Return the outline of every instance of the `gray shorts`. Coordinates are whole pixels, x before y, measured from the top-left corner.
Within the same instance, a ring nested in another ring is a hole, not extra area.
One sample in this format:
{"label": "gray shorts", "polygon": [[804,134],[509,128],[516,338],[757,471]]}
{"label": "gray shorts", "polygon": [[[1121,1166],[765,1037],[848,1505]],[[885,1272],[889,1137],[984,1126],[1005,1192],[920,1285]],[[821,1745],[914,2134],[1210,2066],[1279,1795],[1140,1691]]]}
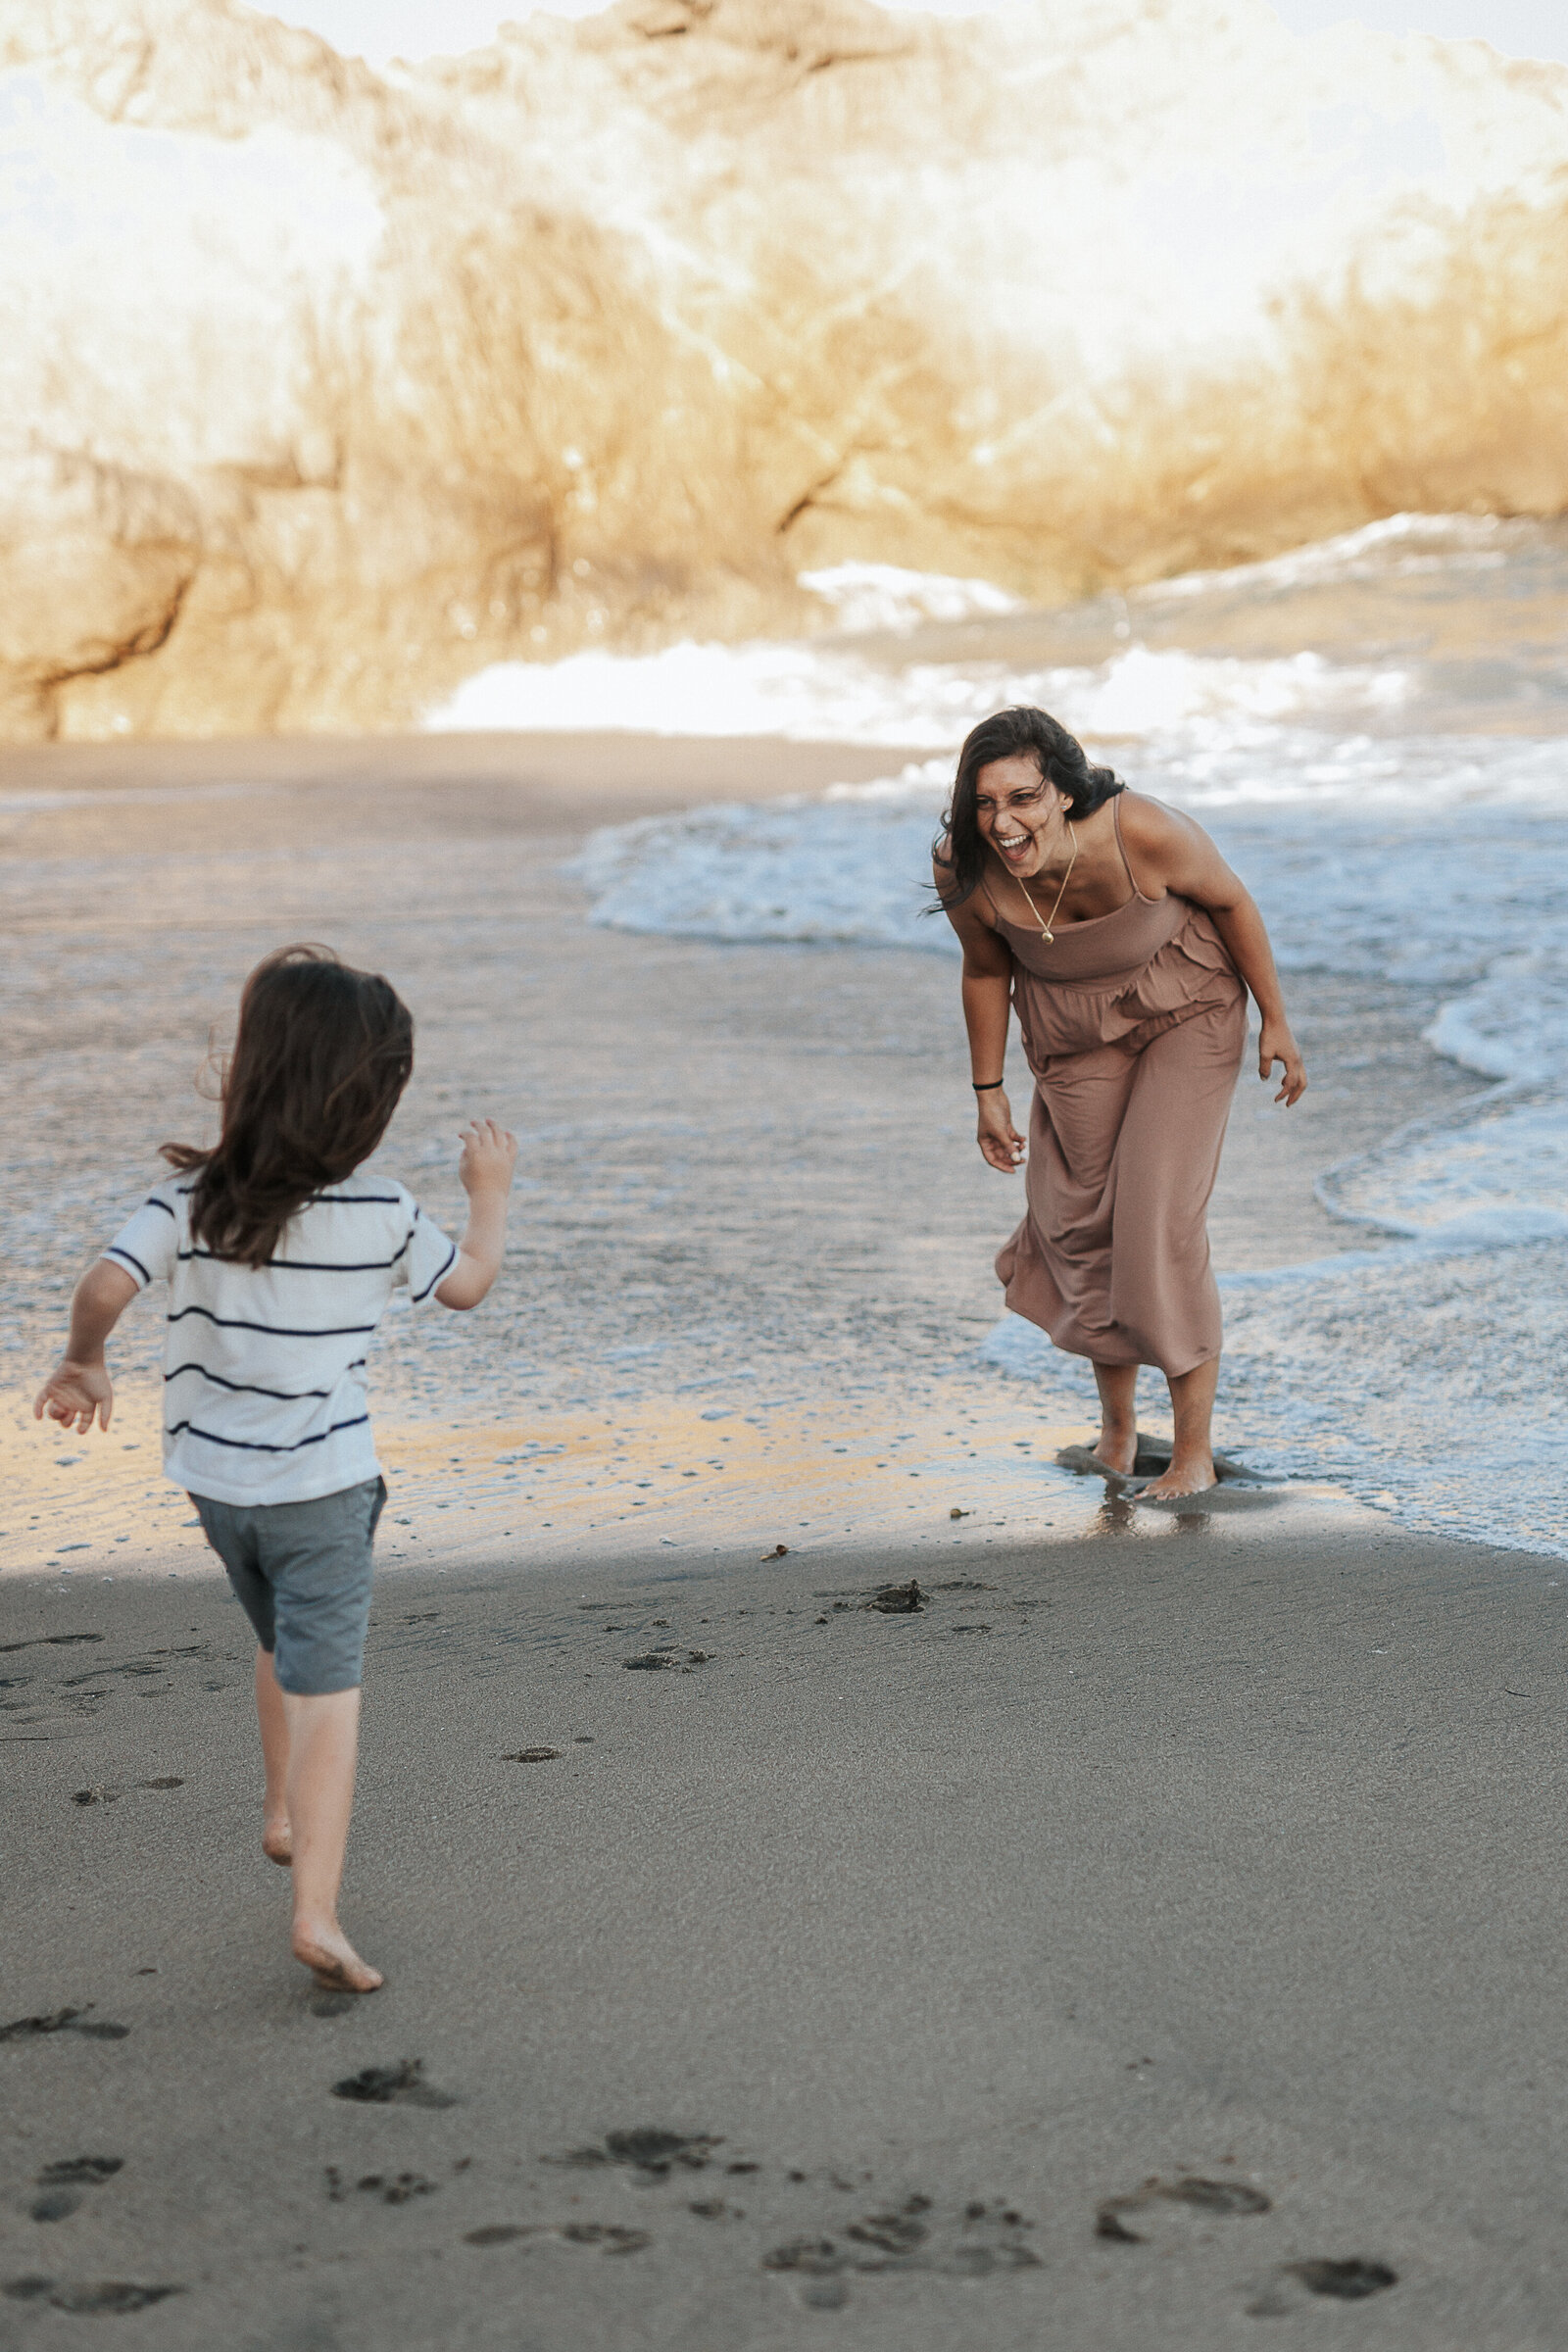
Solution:
{"label": "gray shorts", "polygon": [[212,1547],[218,1552],[263,1649],[275,1654],[274,1672],[280,1688],[294,1695],[319,1695],[360,1687],[371,1591],[373,1538],[388,1491],[379,1477],[322,1497],[267,1505],[237,1505],[195,1494],[190,1496]]}

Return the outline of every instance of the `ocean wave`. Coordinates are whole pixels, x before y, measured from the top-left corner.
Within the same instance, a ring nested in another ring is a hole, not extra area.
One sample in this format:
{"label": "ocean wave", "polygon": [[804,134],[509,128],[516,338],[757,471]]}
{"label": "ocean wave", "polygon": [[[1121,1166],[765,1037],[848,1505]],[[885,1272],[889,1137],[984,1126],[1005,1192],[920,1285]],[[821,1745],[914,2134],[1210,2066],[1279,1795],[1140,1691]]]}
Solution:
{"label": "ocean wave", "polygon": [[1078,734],[1105,739],[1189,728],[1196,754],[1241,748],[1255,725],[1304,717],[1385,717],[1404,708],[1414,691],[1411,675],[1399,667],[1336,663],[1311,651],[1261,662],[1134,646],[1101,664],[1017,667],[993,660],[886,665],[834,644],[755,642],[737,647],[686,642],[647,656],[580,653],[556,663],[507,662],[479,672],[425,719],[429,731],[641,732],[679,736],[772,736],[790,740],[956,749],[973,724],[1009,703],[1048,707]]}
{"label": "ocean wave", "polygon": [[831,607],[839,628],[847,633],[881,632],[905,634],[924,622],[952,623],[1009,615],[1024,610],[1022,600],[986,579],[918,572],[885,564],[847,562],[823,569],[800,573],[799,585]]}
{"label": "ocean wave", "polygon": [[1481,515],[1404,514],[1264,563],[1179,577],[1055,612],[1029,612],[995,582],[858,562],[800,574],[799,586],[832,610],[834,629],[808,638],[721,643],[687,640],[651,654],[582,651],[557,662],[510,661],[476,673],[425,720],[433,730],[639,731],[669,735],[749,735],[953,752],[975,721],[1009,702],[1045,706],[1080,735],[1111,748],[1131,743],[1179,789],[1208,801],[1371,792],[1383,800],[1546,797],[1563,779],[1549,740],[1568,728],[1568,529]]}

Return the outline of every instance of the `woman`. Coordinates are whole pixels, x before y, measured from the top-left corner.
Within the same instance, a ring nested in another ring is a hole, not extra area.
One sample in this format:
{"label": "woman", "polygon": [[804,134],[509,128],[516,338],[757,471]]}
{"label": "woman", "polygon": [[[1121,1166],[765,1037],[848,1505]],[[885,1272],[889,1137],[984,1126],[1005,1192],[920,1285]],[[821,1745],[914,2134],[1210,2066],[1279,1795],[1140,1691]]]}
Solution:
{"label": "woman", "polygon": [[1043,710],[1013,707],[984,721],[965,741],[934,871],[938,896],[963,947],[962,996],[983,1157],[1005,1173],[1026,1157],[1002,1082],[1011,998],[1035,1084],[1023,1220],[995,1262],[1010,1309],[1044,1327],[1057,1347],[1092,1359],[1102,1412],[1096,1456],[1110,1471],[1131,1473],[1136,1455],[1138,1367],[1157,1364],[1171,1388],[1175,1442],[1169,1469],[1142,1492],[1154,1499],[1192,1494],[1215,1484],[1210,1422],[1222,1341],[1220,1309],[1204,1221],[1245,1040],[1248,989],[1260,1010],[1259,1077],[1284,1067],[1276,1101],[1295,1105],[1307,1086],[1264,926],[1253,901],[1196,823],[1088,763],[1079,742]]}

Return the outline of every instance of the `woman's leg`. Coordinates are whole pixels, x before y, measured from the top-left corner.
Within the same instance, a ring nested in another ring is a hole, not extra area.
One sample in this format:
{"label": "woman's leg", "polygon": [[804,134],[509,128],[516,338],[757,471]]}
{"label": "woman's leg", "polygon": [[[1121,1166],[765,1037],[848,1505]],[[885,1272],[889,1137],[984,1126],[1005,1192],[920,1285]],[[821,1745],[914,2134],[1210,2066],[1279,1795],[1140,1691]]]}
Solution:
{"label": "woman's leg", "polygon": [[1173,1455],[1167,1471],[1141,1491],[1143,1498],[1167,1498],[1200,1493],[1217,1484],[1211,1446],[1211,1420],[1220,1361],[1217,1356],[1181,1375],[1169,1377],[1174,1422]]}
{"label": "woman's leg", "polygon": [[1101,1434],[1095,1448],[1097,1459],[1126,1475],[1133,1471],[1137,1448],[1136,1390],[1139,1370],[1138,1365],[1093,1362],[1102,1410]]}
{"label": "woman's leg", "polygon": [[269,1859],[288,1868],[292,1854],[286,1788],[289,1741],[283,1695],[275,1678],[273,1652],[258,1646],[255,1668],[255,1691],[266,1780],[263,1849]]}
{"label": "woman's leg", "polygon": [[337,1910],[355,1785],[361,1690],[355,1688],[317,1695],[282,1694],[289,1734],[287,1807],[293,1835],[294,1909],[292,1946],[295,1956],[312,1969],[320,1984],[360,1992],[372,1991],[384,1982],[381,1974],[362,1960],[339,1926]]}

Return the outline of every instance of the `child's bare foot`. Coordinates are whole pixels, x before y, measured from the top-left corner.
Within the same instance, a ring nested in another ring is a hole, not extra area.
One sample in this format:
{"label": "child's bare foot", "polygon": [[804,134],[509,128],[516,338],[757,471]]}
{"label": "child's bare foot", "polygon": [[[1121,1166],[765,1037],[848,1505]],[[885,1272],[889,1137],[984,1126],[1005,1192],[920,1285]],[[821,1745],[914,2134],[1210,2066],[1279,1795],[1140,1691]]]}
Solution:
{"label": "child's bare foot", "polygon": [[383,1974],[363,1961],[335,1921],[319,1923],[296,1919],[292,1934],[293,1955],[311,1970],[318,1984],[326,1989],[365,1993],[372,1992],[384,1984]]}
{"label": "child's bare foot", "polygon": [[272,1862],[286,1868],[292,1865],[292,1835],[291,1826],[286,1815],[265,1821],[262,1843],[264,1854]]}

